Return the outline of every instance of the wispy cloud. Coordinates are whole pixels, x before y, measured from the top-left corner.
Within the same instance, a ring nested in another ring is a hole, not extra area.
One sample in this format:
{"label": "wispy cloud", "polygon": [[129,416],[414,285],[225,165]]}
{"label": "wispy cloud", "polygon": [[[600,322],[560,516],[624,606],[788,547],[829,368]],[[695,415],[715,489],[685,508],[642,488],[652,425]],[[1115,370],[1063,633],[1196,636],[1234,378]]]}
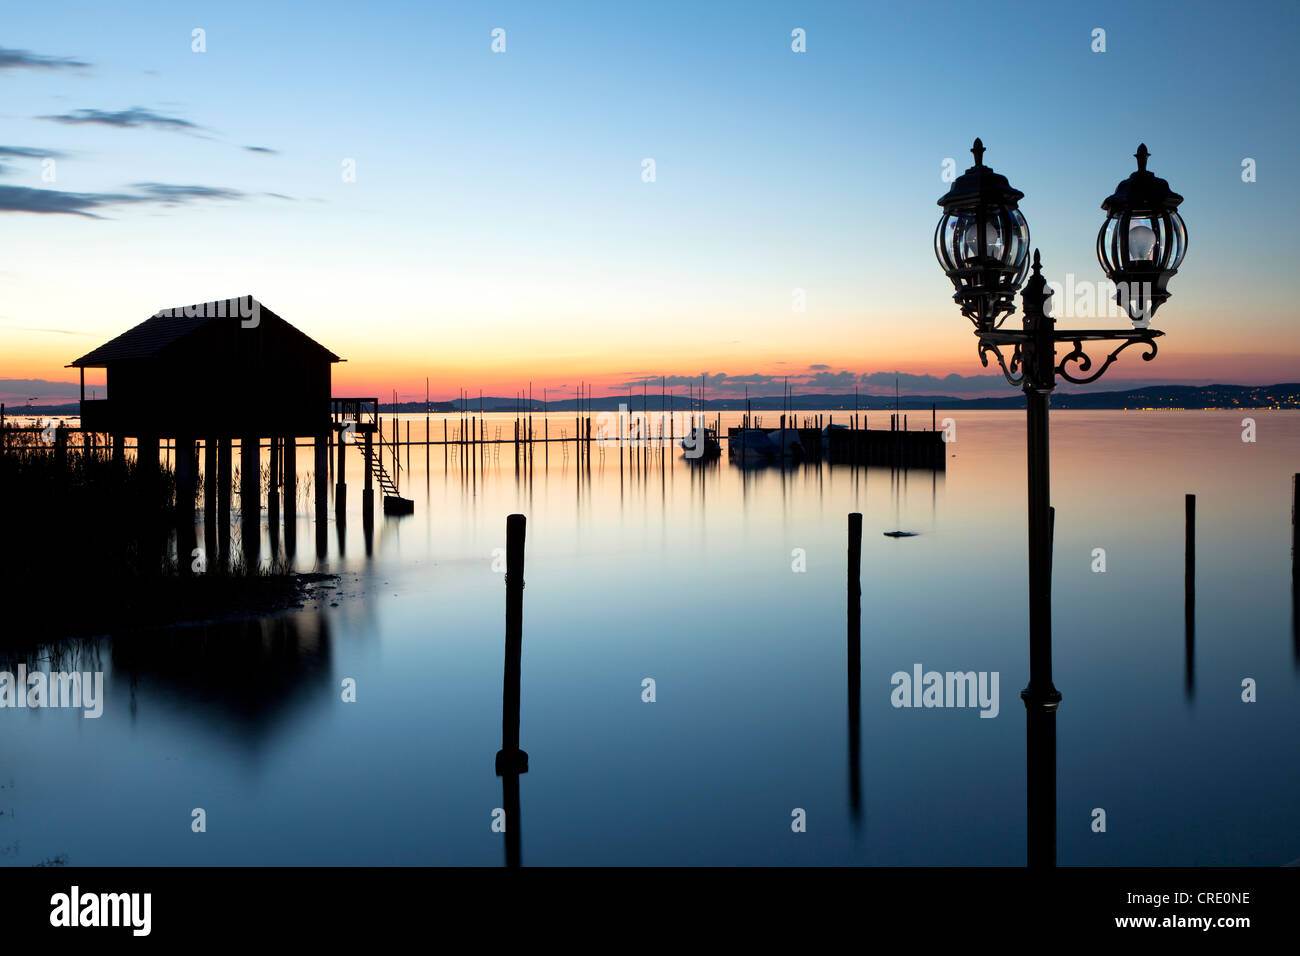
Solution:
{"label": "wispy cloud", "polygon": [[152,128],[180,132],[198,131],[204,128],[185,119],[155,112],[138,106],[125,110],[111,111],[83,108],[62,114],[44,115],[35,118],[72,125],[100,125],[118,128]]}
{"label": "wispy cloud", "polygon": [[278,155],[280,151],[272,148],[260,146],[244,146],[243,148],[247,151],[257,153]]}
{"label": "wispy cloud", "polygon": [[245,198],[245,194],[237,190],[221,187],[213,187],[198,185],[185,185],[150,182],[131,183],[129,187],[141,191],[147,197],[169,205],[195,199],[209,199],[236,200]]}
{"label": "wispy cloud", "polygon": [[131,186],[137,193],[85,193],[15,186],[0,186],[0,212],[22,212],[38,214],[60,214],[81,216],[86,218],[103,219],[98,210],[119,206],[150,204],[172,206],[197,200],[240,200],[246,198],[245,194],[236,190],[215,187],[153,183],[138,183]]}
{"label": "wispy cloud", "polygon": [[57,57],[35,54],[30,51],[0,47],[0,70],[27,69],[49,70],[86,68],[92,65],[88,62],[65,57]]}
{"label": "wispy cloud", "polygon": [[13,164],[4,160],[9,157],[24,158],[57,159],[66,158],[66,154],[52,150],[38,150],[33,148],[0,146],[0,175],[7,175],[15,168]]}
{"label": "wispy cloud", "polygon": [[88,336],[92,333],[82,331],[48,328],[20,326],[14,325],[0,325],[1,328],[18,331],[34,332],[63,335],[76,336]]}
{"label": "wispy cloud", "polygon": [[54,150],[30,148],[26,147],[0,146],[0,156],[24,158],[66,158],[67,154]]}

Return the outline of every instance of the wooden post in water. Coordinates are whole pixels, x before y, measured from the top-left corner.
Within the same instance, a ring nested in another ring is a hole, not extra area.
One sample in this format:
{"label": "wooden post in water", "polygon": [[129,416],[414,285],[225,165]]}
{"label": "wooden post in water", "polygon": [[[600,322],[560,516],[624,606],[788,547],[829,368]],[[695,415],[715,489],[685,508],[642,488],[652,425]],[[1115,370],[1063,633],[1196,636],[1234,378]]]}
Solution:
{"label": "wooden post in water", "polygon": [[856,512],[848,514],[847,637],[848,719],[850,778],[850,810],[855,823],[860,822],[861,812],[860,750],[861,650],[861,562],[862,514]]}
{"label": "wooden post in water", "polygon": [[522,604],[524,588],[526,517],[522,514],[512,514],[507,517],[506,538],[506,577],[505,677],[502,733],[503,745],[497,761],[498,771],[505,765],[515,767],[520,760],[527,762],[519,746],[519,684],[522,642]]}
{"label": "wooden post in water", "polygon": [[260,515],[260,439],[254,436],[241,436],[241,514],[246,524],[250,517]]}
{"label": "wooden post in water", "polygon": [[374,500],[373,481],[373,432],[366,431],[364,441],[364,464],[363,517],[368,520],[373,517]]}
{"label": "wooden post in water", "polygon": [[317,520],[323,522],[325,513],[328,494],[330,440],[328,433],[323,432],[316,435],[314,439],[314,462],[315,480],[314,484],[315,496],[315,508]]}
{"label": "wooden post in water", "polygon": [[204,492],[206,521],[210,523],[215,520],[215,514],[217,494],[217,452],[216,439],[209,437],[204,440]]}
{"label": "wooden post in water", "polygon": [[269,438],[269,474],[267,500],[268,514],[268,524],[272,527],[278,526],[279,512],[280,461],[281,438],[273,434]]}
{"label": "wooden post in water", "polygon": [[1196,498],[1194,494],[1185,494],[1185,691],[1186,695],[1191,698],[1194,688],[1195,601],[1195,514]]}
{"label": "wooden post in water", "polygon": [[137,469],[140,474],[156,476],[159,470],[159,438],[155,435],[139,435],[137,439]]}
{"label": "wooden post in water", "polygon": [[327,516],[328,486],[330,467],[330,433],[321,431],[314,437],[314,468],[315,472],[314,521],[316,552],[318,560],[324,560],[327,553]]}
{"label": "wooden post in water", "polygon": [[516,867],[520,865],[521,828],[519,790],[519,776],[528,771],[528,754],[519,747],[522,632],[522,609],[526,518],[521,514],[512,514],[507,517],[506,566],[506,617],[502,717],[502,749],[496,754],[495,771],[502,778],[505,818],[506,866]]}
{"label": "wooden post in water", "polygon": [[287,557],[292,558],[296,550],[296,519],[297,467],[296,462],[297,440],[296,434],[282,435],[283,463],[283,517],[285,552]]}
{"label": "wooden post in water", "polygon": [[1300,587],[1300,473],[1295,473],[1293,478],[1292,527],[1292,576],[1293,588]]}
{"label": "wooden post in water", "polygon": [[336,482],[335,491],[336,519],[341,522],[345,519],[347,493],[345,451],[348,443],[345,439],[346,434],[343,430],[338,433],[337,446]]}

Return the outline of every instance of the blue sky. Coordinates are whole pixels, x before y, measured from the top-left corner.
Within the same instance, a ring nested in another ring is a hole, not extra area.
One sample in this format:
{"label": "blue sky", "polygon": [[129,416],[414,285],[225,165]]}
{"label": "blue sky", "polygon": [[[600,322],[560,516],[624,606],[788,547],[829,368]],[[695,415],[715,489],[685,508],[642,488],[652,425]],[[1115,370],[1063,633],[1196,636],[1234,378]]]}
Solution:
{"label": "blue sky", "polygon": [[[1102,279],[1093,251],[1102,199],[1130,172],[1139,140],[1152,150],[1151,168],[1184,195],[1191,249],[1157,322],[1169,335],[1151,367],[1122,363],[1109,380],[1282,381],[1300,353],[1294,306],[1297,26],[1296,3],[901,4],[829,3],[182,4],[125,2],[12,6],[6,13],[0,48],[90,65],[0,67],[2,146],[56,155],[57,181],[43,183],[39,158],[0,156],[0,186],[156,199],[159,184],[235,192],[236,197],[109,203],[85,209],[104,218],[0,209],[9,254],[0,266],[0,377],[62,378],[62,364],[162,307],[250,292],[351,361],[337,373],[355,386],[414,388],[430,375],[441,392],[582,377],[609,386],[645,375],[807,376],[813,364],[853,377],[883,370],[968,375],[983,371],[930,248],[945,157],[969,166],[971,139],[982,136],[990,163],[1027,194],[1022,207],[1052,278]],[[163,120],[131,126],[49,120],[138,107]],[[792,289],[806,289],[807,313],[791,313]],[[1258,161],[1257,182],[1240,181],[1244,157]],[[791,52],[793,28],[806,30],[807,53]],[[506,29],[506,53],[491,52],[493,28]],[[206,30],[206,53],[191,52],[193,28]],[[1096,27],[1106,30],[1106,53],[1090,51]],[[341,179],[343,159],[356,160],[356,182]],[[656,181],[641,181],[645,157],[656,161]]]}

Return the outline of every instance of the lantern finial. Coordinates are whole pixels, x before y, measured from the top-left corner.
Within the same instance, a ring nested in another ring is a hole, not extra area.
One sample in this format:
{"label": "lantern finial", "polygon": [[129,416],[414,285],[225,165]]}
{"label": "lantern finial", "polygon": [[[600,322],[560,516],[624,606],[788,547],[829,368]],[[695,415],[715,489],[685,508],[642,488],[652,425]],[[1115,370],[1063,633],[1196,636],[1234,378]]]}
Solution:
{"label": "lantern finial", "polygon": [[974,156],[976,166],[983,166],[982,157],[985,149],[980,138],[977,137],[974,141],[971,151]]}
{"label": "lantern finial", "polygon": [[1041,266],[1040,253],[1038,248],[1035,248],[1032,263],[1032,272],[1035,277],[1041,275]]}
{"label": "lantern finial", "polygon": [[1134,155],[1138,162],[1138,169],[1143,172],[1146,171],[1147,161],[1150,154],[1144,143],[1139,145],[1137,152]]}

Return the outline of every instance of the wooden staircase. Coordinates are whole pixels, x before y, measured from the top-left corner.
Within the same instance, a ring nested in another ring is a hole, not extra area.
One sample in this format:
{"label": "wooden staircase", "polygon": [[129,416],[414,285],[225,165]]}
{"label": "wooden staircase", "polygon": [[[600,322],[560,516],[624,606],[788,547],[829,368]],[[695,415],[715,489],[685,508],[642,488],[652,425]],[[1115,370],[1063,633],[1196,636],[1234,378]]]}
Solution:
{"label": "wooden staircase", "polygon": [[400,497],[397,486],[384,467],[382,460],[382,443],[371,446],[370,454],[370,462],[374,477],[384,496]]}
{"label": "wooden staircase", "polygon": [[[374,477],[382,493],[384,513],[397,515],[414,513],[414,501],[400,497],[397,484],[383,466],[383,454],[385,443],[381,432],[377,434],[378,442],[372,444],[370,451],[370,463]],[[401,465],[399,461],[397,466],[400,474]]]}

